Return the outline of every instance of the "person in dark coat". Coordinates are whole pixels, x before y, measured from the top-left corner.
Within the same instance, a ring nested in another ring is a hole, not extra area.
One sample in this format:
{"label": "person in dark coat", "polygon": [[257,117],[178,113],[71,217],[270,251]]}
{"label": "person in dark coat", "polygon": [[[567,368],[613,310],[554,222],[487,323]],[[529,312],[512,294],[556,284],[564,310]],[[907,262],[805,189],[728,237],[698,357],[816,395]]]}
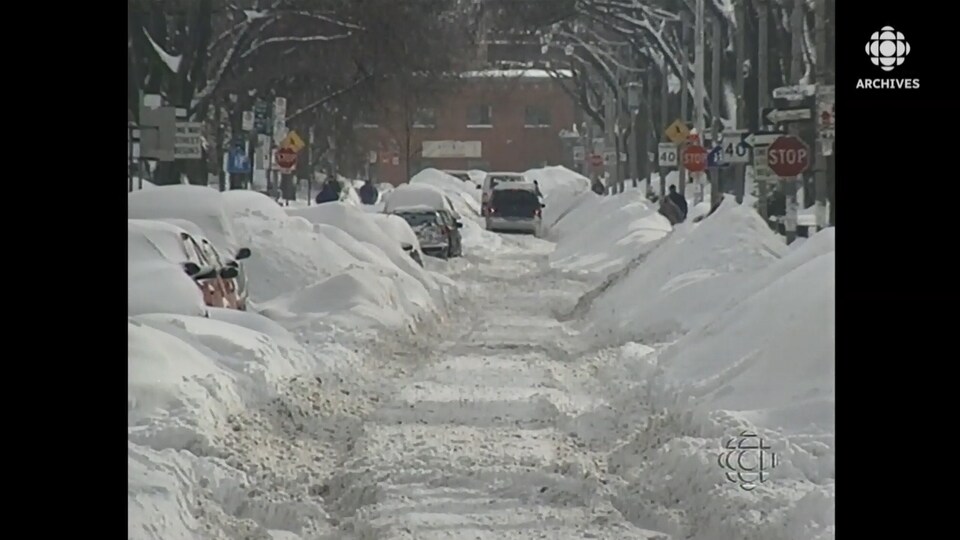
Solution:
{"label": "person in dark coat", "polygon": [[359,197],[362,203],[368,205],[376,204],[378,197],[378,190],[374,185],[372,180],[367,180],[359,190]]}
{"label": "person in dark coat", "polygon": [[543,195],[539,187],[538,181],[534,179],[533,183],[535,191],[535,193],[537,197],[542,199]]}
{"label": "person in dark coat", "polygon": [[592,186],[592,191],[599,195],[604,195],[606,192],[606,188],[598,176],[597,178],[594,179]]}
{"label": "person in dark coat", "polygon": [[671,225],[675,225],[683,221],[682,215],[679,207],[672,201],[670,197],[666,197],[661,200],[659,208],[659,213],[665,217],[670,221]]}
{"label": "person in dark coat", "polygon": [[291,175],[282,175],[280,185],[280,191],[283,201],[283,206],[289,206],[289,202],[296,199],[296,183],[294,177]]}
{"label": "person in dark coat", "polygon": [[339,181],[331,175],[326,177],[326,179],[321,189],[316,198],[316,202],[319,204],[327,202],[335,202],[340,200],[340,193],[342,188]]}
{"label": "person in dark coat", "polygon": [[687,215],[688,209],[687,203],[685,199],[677,190],[675,185],[670,185],[667,197],[680,211],[681,221],[685,220]]}

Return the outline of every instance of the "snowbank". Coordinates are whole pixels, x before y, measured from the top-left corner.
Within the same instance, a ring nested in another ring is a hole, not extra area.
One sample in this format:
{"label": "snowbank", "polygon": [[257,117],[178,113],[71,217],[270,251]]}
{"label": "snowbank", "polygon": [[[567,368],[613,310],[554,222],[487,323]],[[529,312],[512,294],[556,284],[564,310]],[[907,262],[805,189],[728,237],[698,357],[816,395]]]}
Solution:
{"label": "snowbank", "polygon": [[135,191],[128,194],[128,219],[160,219],[171,218],[184,219],[193,223],[202,229],[206,237],[217,247],[228,252],[232,252],[240,247],[236,242],[228,211],[222,194],[218,191],[205,186],[185,185],[167,185],[148,190]]}
{"label": "snowbank", "polygon": [[640,263],[600,287],[597,294],[588,297],[589,308],[582,302],[578,309],[588,308],[589,328],[596,337],[619,343],[635,340],[650,344],[669,341],[707,322],[729,309],[733,292],[749,282],[753,273],[786,254],[789,248],[768,228],[756,212],[726,199],[714,214],[699,223],[683,223]]}
{"label": "snowbank", "polygon": [[579,199],[580,195],[590,191],[590,179],[561,166],[552,166],[543,168],[529,170],[524,173],[531,181],[536,180],[544,197],[545,206],[542,219],[544,230],[548,230],[558,221],[576,204]]}
{"label": "snowbank", "polygon": [[146,220],[128,220],[128,315],[159,312],[192,315],[203,315],[205,311],[202,293],[196,283],[185,272],[181,264],[187,261],[180,243],[180,228],[168,223]]}
{"label": "snowbank", "polygon": [[618,196],[602,197],[588,191],[579,195],[573,200],[570,211],[565,214],[550,229],[549,236],[557,241],[557,248],[549,257],[551,266],[563,270],[596,273],[604,277],[635,259],[645,254],[671,231],[671,225],[639,191],[627,192]]}
{"label": "snowbank", "polygon": [[[742,277],[740,286],[730,288],[724,310],[689,331],[652,361],[632,389],[620,376],[614,403],[637,402],[637,392],[644,388],[653,408],[664,412],[641,421],[646,425],[609,457],[611,470],[623,478],[616,506],[627,516],[681,538],[720,540],[756,540],[831,539],[835,537],[835,281],[835,250],[833,230],[827,228],[781,258]],[[745,432],[759,435],[777,456],[777,466],[768,468],[769,480],[750,492],[727,480],[717,459],[727,442]]]}

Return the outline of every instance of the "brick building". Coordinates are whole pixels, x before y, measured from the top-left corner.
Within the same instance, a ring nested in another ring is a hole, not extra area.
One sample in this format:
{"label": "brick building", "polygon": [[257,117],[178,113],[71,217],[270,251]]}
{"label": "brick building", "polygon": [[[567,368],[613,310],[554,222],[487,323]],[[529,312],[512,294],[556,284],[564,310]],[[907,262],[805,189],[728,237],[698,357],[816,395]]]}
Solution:
{"label": "brick building", "polygon": [[478,169],[490,171],[521,171],[545,165],[572,165],[571,149],[560,133],[570,130],[576,119],[575,103],[546,71],[531,70],[489,70],[464,73],[433,106],[418,109],[411,129],[407,130],[395,120],[367,116],[359,121],[358,138],[371,160],[370,175],[379,181],[397,184],[407,181],[409,176],[429,167],[444,169]]}

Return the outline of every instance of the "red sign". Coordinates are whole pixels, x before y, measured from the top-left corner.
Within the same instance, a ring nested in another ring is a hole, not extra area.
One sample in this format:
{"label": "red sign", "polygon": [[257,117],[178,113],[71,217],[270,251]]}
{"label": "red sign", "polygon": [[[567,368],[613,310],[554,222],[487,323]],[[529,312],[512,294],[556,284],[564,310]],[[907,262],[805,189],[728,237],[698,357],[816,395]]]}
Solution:
{"label": "red sign", "polygon": [[297,160],[297,153],[292,148],[284,147],[278,149],[275,154],[275,160],[277,165],[282,169],[292,169],[296,166]]}
{"label": "red sign", "polygon": [[697,145],[687,146],[683,151],[683,165],[686,170],[695,173],[704,171],[707,166],[707,157],[708,153],[704,147]]}
{"label": "red sign", "polygon": [[810,162],[810,151],[807,145],[797,137],[791,136],[780,136],[768,148],[768,165],[772,171],[781,177],[787,177],[798,176],[808,169]]}
{"label": "red sign", "polygon": [[590,157],[590,162],[593,167],[602,167],[604,164],[604,157],[600,154],[592,154]]}

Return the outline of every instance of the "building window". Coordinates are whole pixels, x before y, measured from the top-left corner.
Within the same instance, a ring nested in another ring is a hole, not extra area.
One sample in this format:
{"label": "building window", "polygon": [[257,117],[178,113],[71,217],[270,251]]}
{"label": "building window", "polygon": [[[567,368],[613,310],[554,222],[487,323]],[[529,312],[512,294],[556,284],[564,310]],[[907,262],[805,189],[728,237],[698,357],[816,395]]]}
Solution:
{"label": "building window", "polygon": [[420,128],[436,128],[436,116],[435,109],[431,108],[418,108],[414,116],[413,126]]}
{"label": "building window", "polygon": [[360,109],[358,113],[355,125],[359,127],[369,127],[373,128],[378,127],[378,119],[376,113],[369,109]]}
{"label": "building window", "polygon": [[540,127],[548,127],[551,125],[549,112],[545,107],[534,105],[527,105],[525,111],[525,127],[531,128]]}
{"label": "building window", "polygon": [[471,106],[467,111],[467,127],[492,127],[492,106],[484,104]]}

